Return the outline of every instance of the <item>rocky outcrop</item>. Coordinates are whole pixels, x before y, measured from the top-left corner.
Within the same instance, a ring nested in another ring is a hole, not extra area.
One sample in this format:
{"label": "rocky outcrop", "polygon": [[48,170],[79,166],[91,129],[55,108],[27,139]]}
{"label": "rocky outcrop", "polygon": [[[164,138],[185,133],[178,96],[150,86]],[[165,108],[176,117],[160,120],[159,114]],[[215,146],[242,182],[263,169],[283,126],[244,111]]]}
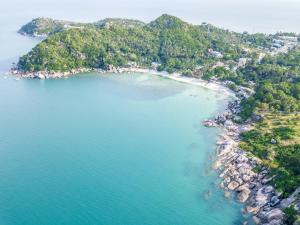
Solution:
{"label": "rocky outcrop", "polygon": [[44,71],[34,72],[25,72],[25,73],[15,68],[14,67],[11,71],[11,75],[12,74],[19,77],[28,78],[46,79],[53,78],[61,78],[66,77],[77,74],[95,71],[100,72],[102,71],[95,69],[83,68],[73,69],[69,71],[59,72]]}
{"label": "rocky outcrop", "polygon": [[[253,221],[258,224],[273,225],[281,224],[284,214],[281,206],[281,197],[280,195],[270,183],[274,177],[269,175],[268,169],[263,167],[259,173],[254,172],[254,168],[261,164],[260,160],[254,157],[250,157],[243,150],[238,148],[238,143],[240,139],[240,133],[251,130],[251,123],[239,125],[235,123],[236,113],[240,112],[240,100],[237,99],[229,103],[228,108],[224,113],[218,114],[213,122],[224,129],[225,132],[217,143],[217,159],[213,166],[219,173],[221,180],[220,186],[228,195],[228,191],[234,192],[237,200],[238,201],[245,204],[245,212],[253,215]],[[288,203],[291,202],[291,198],[290,200],[283,201]]]}
{"label": "rocky outcrop", "polygon": [[201,123],[205,126],[208,127],[215,127],[218,125],[212,120],[205,120]]}
{"label": "rocky outcrop", "polygon": [[281,209],[282,208],[285,208],[291,206],[293,204],[295,205],[299,212],[300,212],[300,187],[299,187],[293,192],[292,196],[291,194],[288,198],[282,200],[280,204]]}

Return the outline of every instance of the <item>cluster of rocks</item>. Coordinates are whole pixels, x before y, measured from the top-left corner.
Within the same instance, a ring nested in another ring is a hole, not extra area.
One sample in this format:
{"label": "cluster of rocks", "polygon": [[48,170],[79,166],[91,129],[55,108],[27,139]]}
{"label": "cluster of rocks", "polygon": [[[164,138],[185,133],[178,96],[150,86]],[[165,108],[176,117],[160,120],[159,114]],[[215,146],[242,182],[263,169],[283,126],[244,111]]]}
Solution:
{"label": "cluster of rocks", "polygon": [[136,66],[120,67],[116,67],[112,65],[108,65],[106,69],[92,68],[84,68],[72,69],[68,71],[60,72],[48,71],[28,72],[19,71],[17,67],[14,63],[13,67],[10,72],[13,75],[18,76],[16,77],[31,78],[45,79],[54,78],[61,78],[66,77],[77,74],[90,72],[105,73],[114,73],[135,72],[147,72],[151,71],[149,69],[141,68]]}
{"label": "cluster of rocks", "polygon": [[32,72],[25,72],[25,73],[16,69],[12,69],[11,71],[11,75],[12,74],[19,77],[28,78],[46,79],[53,78],[59,78],[68,77],[68,76],[77,74],[82,73],[95,71],[95,69],[85,68],[79,68],[77,69],[73,69],[69,71],[61,72],[46,71]]}
{"label": "cluster of rocks", "polygon": [[253,220],[259,224],[281,224],[283,217],[283,213],[280,204],[280,193],[276,192],[273,186],[269,185],[269,182],[274,178],[269,176],[269,172],[265,167],[260,173],[256,173],[252,170],[260,163],[258,159],[249,158],[244,151],[238,149],[237,142],[230,141],[230,138],[225,137],[224,141],[218,145],[218,159],[217,168],[220,172],[220,178],[222,178],[222,182],[220,183],[220,187],[226,190],[234,191],[236,193],[236,197],[238,201],[245,204],[245,212],[253,214]]}
{"label": "cluster of rocks", "polygon": [[239,125],[235,123],[236,115],[240,110],[240,100],[236,99],[228,104],[227,111],[217,115],[214,120],[207,120],[203,122],[204,125],[209,126],[215,126],[222,127],[225,132],[220,138],[217,144],[217,159],[213,165],[213,168],[219,172],[219,176],[221,179],[220,188],[225,190],[225,195],[228,195],[229,191],[234,192],[237,200],[238,201],[245,204],[245,213],[249,213],[253,215],[254,222],[258,224],[273,225],[278,225],[282,223],[284,214],[281,205],[281,194],[276,191],[274,187],[270,185],[270,181],[275,177],[270,176],[268,169],[263,167],[259,173],[254,172],[256,167],[261,163],[259,159],[253,157],[249,157],[246,152],[239,148],[238,144],[240,140],[240,133],[247,131],[251,129],[251,124],[245,124]]}

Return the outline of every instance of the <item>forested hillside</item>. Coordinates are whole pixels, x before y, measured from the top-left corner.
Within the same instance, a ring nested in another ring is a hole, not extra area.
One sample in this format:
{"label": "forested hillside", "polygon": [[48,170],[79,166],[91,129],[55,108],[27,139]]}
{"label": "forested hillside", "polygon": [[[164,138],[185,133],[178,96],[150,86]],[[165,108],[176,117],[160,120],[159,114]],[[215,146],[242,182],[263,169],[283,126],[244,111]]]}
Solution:
{"label": "forested hillside", "polygon": [[[208,66],[215,62],[217,58],[222,58],[223,60],[236,62],[240,57],[250,57],[253,53],[248,49],[254,49],[261,44],[265,47],[272,44],[272,38],[261,34],[251,35],[246,33],[241,34],[222,29],[217,28],[211,25],[205,24],[198,26],[187,23],[175,17],[167,15],[163,15],[151,23],[145,25],[141,22],[129,20],[115,20],[105,23],[94,23],[56,32],[61,29],[59,24],[52,27],[51,31],[45,32],[51,35],[34,48],[31,52],[21,58],[18,64],[18,69],[26,72],[46,70],[49,71],[65,71],[80,67],[89,67],[106,69],[110,65],[117,67],[126,66],[133,62],[140,66],[150,66],[153,61],[160,64],[159,70],[166,70],[170,72],[179,71],[190,75],[195,69]],[[35,29],[34,32],[43,33],[42,29]]]}

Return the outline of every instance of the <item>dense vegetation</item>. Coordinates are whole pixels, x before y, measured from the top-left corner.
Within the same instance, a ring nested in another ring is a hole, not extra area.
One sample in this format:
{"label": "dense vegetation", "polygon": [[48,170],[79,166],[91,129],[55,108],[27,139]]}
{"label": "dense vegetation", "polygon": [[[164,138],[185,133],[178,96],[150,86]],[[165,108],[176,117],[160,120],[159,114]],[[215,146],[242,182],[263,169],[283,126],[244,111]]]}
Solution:
{"label": "dense vegetation", "polygon": [[251,81],[256,83],[256,90],[255,95],[244,102],[244,105],[248,105],[248,111],[244,111],[244,117],[249,117],[255,108],[259,108],[272,111],[273,112],[279,111],[288,113],[291,112],[299,112],[300,110],[300,48],[295,48],[287,54],[281,54],[275,57],[265,57],[261,63],[252,63],[247,65],[244,69],[240,70],[238,74],[242,84],[246,85]]}
{"label": "dense vegetation", "polygon": [[79,27],[83,26],[86,24],[72,22],[59,20],[55,20],[48,18],[35,18],[37,19],[33,19],[30,23],[23,25],[19,31],[18,30],[19,33],[31,36],[44,36],[44,37],[52,34],[60,32],[68,28],[69,27],[75,27],[73,26]]}
{"label": "dense vegetation", "polygon": [[[21,58],[18,64],[19,69],[27,72],[32,71],[46,70],[51,71],[64,71],[80,67],[106,68],[110,65],[117,67],[120,66],[125,66],[133,62],[141,66],[149,66],[152,62],[156,62],[160,64],[159,70],[166,70],[170,72],[179,71],[189,74],[197,68],[215,63],[216,59],[213,53],[222,53],[222,59],[229,61],[236,61],[241,57],[247,57],[251,54],[244,50],[246,47],[251,48],[259,43],[271,43],[271,39],[267,36],[245,34],[240,34],[217,28],[208,24],[204,24],[197,26],[186,23],[175,17],[167,15],[163,15],[149,24],[145,25],[141,22],[129,20],[117,20],[113,23],[109,20],[86,25],[76,29],[68,29],[55,33],[35,47],[31,52]],[[54,26],[55,31],[60,30]],[[41,31],[39,29],[34,32]]]}
{"label": "dense vegetation", "polygon": [[243,139],[239,146],[262,160],[262,164],[271,169],[271,173],[275,176],[272,182],[274,183],[276,188],[286,197],[296,189],[300,184],[300,115],[296,114],[280,115],[282,114],[267,114],[262,121],[257,123],[254,129],[241,135]]}
{"label": "dense vegetation", "polygon": [[266,57],[259,63],[254,62],[249,64],[244,68],[238,71],[234,76],[238,76],[241,84],[246,85],[251,81],[256,83],[255,88],[255,94],[251,97],[243,101],[243,106],[242,117],[247,118],[255,113],[263,116],[260,122],[257,123],[254,129],[249,132],[243,134],[243,141],[240,146],[245,149],[262,160],[264,165],[271,169],[272,172],[275,176],[273,181],[276,187],[287,196],[295,190],[300,184],[300,113],[300,48],[294,48],[287,54],[282,54],[272,57]]}
{"label": "dense vegetation", "polygon": [[20,28],[18,32],[25,35],[32,36],[41,36],[46,37],[54,34],[60,32],[71,29],[78,28],[82,29],[83,28],[102,28],[110,26],[108,25],[112,25],[127,26],[127,27],[134,26],[142,26],[146,25],[142,22],[137,20],[123,19],[113,18],[109,18],[92,23],[84,23],[74,22],[62,20],[56,20],[49,18],[36,18],[31,21]]}

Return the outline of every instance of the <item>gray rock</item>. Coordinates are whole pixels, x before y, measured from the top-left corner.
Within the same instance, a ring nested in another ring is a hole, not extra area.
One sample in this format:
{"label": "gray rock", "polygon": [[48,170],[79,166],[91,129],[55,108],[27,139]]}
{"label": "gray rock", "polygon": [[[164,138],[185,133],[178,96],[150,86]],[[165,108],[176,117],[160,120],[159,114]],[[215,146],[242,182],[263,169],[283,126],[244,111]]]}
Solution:
{"label": "gray rock", "polygon": [[233,126],[234,125],[232,121],[228,120],[227,119],[224,123],[224,126],[229,127],[229,126]]}
{"label": "gray rock", "polygon": [[237,163],[241,163],[248,162],[248,158],[244,155],[240,155],[236,160]]}
{"label": "gray rock", "polygon": [[252,119],[254,122],[257,122],[261,120],[262,118],[262,116],[255,114],[253,114]]}
{"label": "gray rock", "polygon": [[261,221],[257,216],[253,216],[252,218],[255,223],[256,224],[260,224],[261,222]]}
{"label": "gray rock", "polygon": [[265,225],[281,225],[282,224],[280,220],[273,220],[268,223],[262,224]]}
{"label": "gray rock", "polygon": [[242,185],[244,182],[242,179],[238,178],[236,178],[236,181],[240,184],[238,185]]}
{"label": "gray rock", "polygon": [[281,203],[281,208],[285,208],[290,206],[291,204],[295,202],[300,194],[300,187],[298,187],[294,192],[294,193],[287,198],[282,200]]}
{"label": "gray rock", "polygon": [[274,188],[271,186],[266,186],[264,189],[264,193],[270,193],[274,191]]}
{"label": "gray rock", "polygon": [[278,208],[276,208],[266,213],[266,218],[268,222],[271,222],[273,220],[281,221],[283,218],[283,212]]}
{"label": "gray rock", "polygon": [[201,123],[206,127],[216,127],[217,126],[215,122],[211,120],[206,120]]}
{"label": "gray rock", "polygon": [[260,206],[261,206],[265,205],[268,201],[268,193],[267,195],[264,191],[264,187],[261,187],[257,192],[255,198],[256,203]]}
{"label": "gray rock", "polygon": [[271,180],[275,177],[273,176],[269,178],[265,178],[262,180],[262,184],[266,184],[271,181]]}
{"label": "gray rock", "polygon": [[277,196],[273,196],[271,199],[271,204],[269,204],[273,207],[279,203],[280,201]]}
{"label": "gray rock", "polygon": [[244,174],[242,178],[244,182],[249,182],[250,180],[250,176],[249,176],[245,174]]}
{"label": "gray rock", "polygon": [[252,189],[256,187],[258,185],[256,183],[252,182],[249,184],[249,188]]}

